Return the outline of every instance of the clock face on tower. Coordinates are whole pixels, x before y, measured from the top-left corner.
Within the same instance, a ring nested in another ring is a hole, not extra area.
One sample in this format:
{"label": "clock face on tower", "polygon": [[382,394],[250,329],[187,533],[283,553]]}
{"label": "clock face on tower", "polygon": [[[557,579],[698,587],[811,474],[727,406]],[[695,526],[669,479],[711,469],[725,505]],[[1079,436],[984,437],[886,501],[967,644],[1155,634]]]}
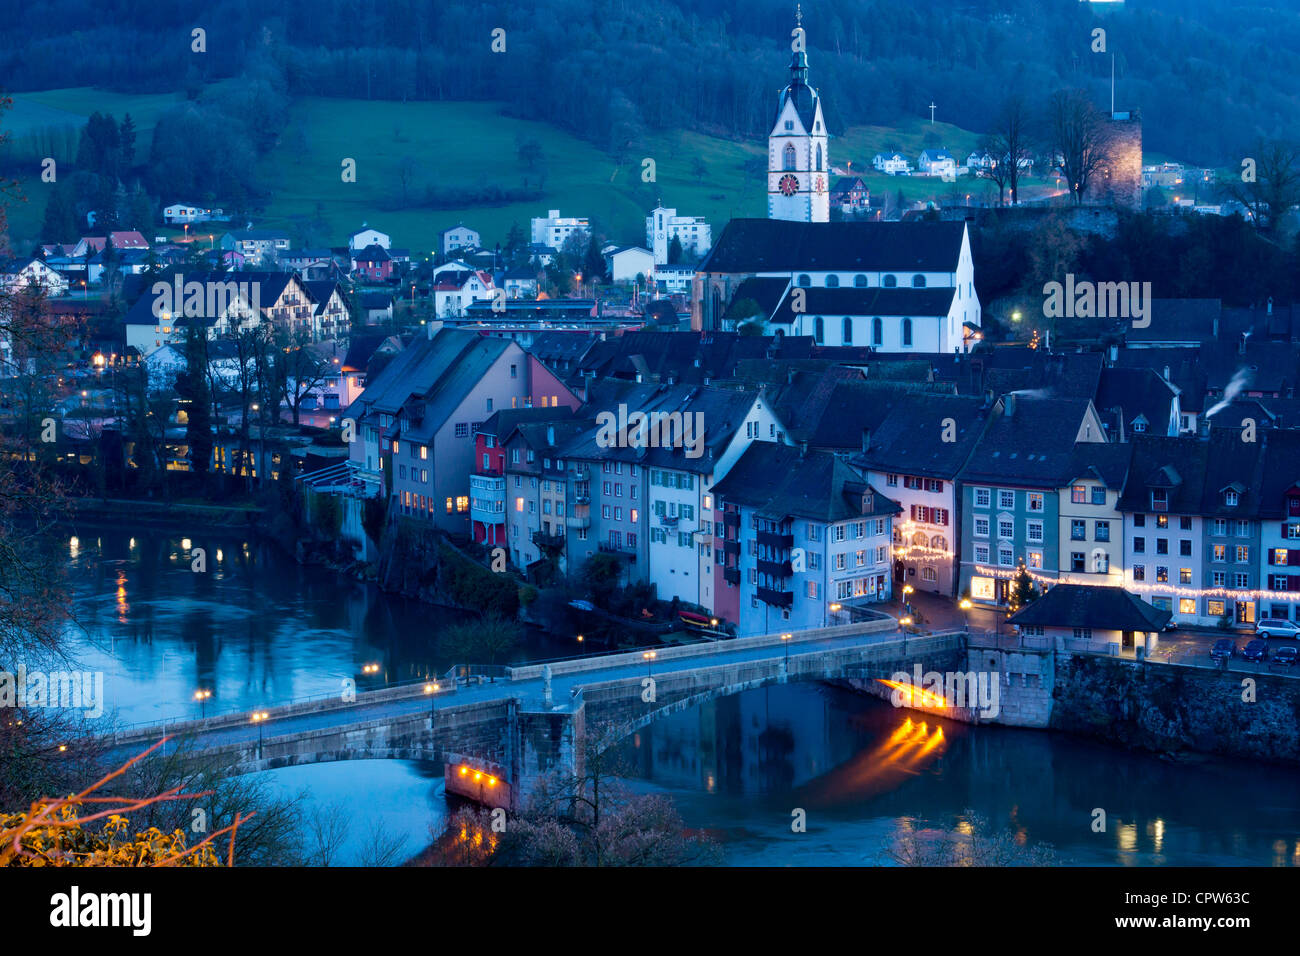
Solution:
{"label": "clock face on tower", "polygon": [[799,184],[797,178],[790,174],[786,174],[778,181],[778,186],[782,194],[788,197],[793,195],[799,190]]}

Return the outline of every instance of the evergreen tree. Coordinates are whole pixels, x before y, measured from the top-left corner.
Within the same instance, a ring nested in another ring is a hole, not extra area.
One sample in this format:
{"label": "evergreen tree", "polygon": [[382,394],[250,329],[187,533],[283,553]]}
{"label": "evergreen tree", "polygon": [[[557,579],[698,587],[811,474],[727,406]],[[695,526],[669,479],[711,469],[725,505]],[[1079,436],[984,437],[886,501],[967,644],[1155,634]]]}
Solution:
{"label": "evergreen tree", "polygon": [[668,251],[668,264],[680,264],[684,255],[684,251],[678,235],[674,234],[670,243]]}
{"label": "evergreen tree", "polygon": [[119,129],[119,144],[122,168],[129,169],[134,165],[135,158],[136,130],[134,122],[130,114],[126,113],[121,122]]}
{"label": "evergreen tree", "polygon": [[601,251],[603,240],[593,232],[587,245],[582,266],[584,277],[593,284],[603,280],[605,273],[605,263]]}
{"label": "evergreen tree", "polygon": [[1012,584],[1009,595],[1008,606],[1009,613],[1014,613],[1031,603],[1039,597],[1039,593],[1035,584],[1022,561]]}
{"label": "evergreen tree", "polygon": [[67,188],[61,185],[57,185],[52,188],[46,207],[41,232],[42,240],[48,242],[65,242],[77,237],[79,232],[76,214]]}
{"label": "evergreen tree", "polygon": [[201,477],[207,477],[214,443],[212,429],[213,415],[207,381],[208,361],[206,333],[200,321],[194,319],[186,328],[185,354],[186,366],[176,377],[176,391],[183,402],[187,415],[186,431],[191,470]]}

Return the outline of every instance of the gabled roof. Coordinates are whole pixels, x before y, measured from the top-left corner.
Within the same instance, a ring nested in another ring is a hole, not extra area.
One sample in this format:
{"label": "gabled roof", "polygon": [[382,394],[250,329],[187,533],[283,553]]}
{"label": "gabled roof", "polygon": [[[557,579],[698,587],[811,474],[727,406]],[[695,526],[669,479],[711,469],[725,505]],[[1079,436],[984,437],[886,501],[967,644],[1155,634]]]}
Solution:
{"label": "gabled roof", "polygon": [[1152,299],[1149,303],[1149,324],[1143,327],[1128,324],[1124,334],[1128,343],[1157,342],[1182,342],[1197,343],[1215,340],[1216,324],[1221,316],[1221,301],[1217,299]]}
{"label": "gabled roof", "polygon": [[625,382],[606,381],[593,383],[588,400],[581,410],[583,417],[598,419],[604,411],[617,416],[619,405],[626,406],[627,412],[659,413],[703,416],[690,421],[703,421],[704,427],[702,439],[697,431],[691,437],[701,441],[697,457],[689,457],[683,447],[662,448],[612,447],[597,438],[601,433],[599,426],[583,434],[560,450],[562,457],[589,460],[613,459],[633,462],[646,467],[668,468],[700,474],[712,474],[716,462],[731,443],[754,404],[763,397],[759,389],[729,389],[684,385],[647,385]]}
{"label": "gabled roof", "polygon": [[372,244],[354,255],[356,262],[381,262],[390,261],[391,257],[388,251],[378,244]]}
{"label": "gabled roof", "polygon": [[[896,397],[883,420],[868,435],[868,450],[850,457],[850,461],[859,468],[954,480],[969,458],[980,438],[991,411],[979,398],[965,396],[913,393],[903,393]],[[951,418],[955,442],[942,441],[945,424]]]}
{"label": "gabled roof", "polygon": [[959,477],[966,483],[999,483],[1057,489],[1074,476],[1070,474],[1076,436],[1090,407],[1088,399],[1062,399],[1007,396],[1000,404]]}
{"label": "gabled roof", "polygon": [[552,422],[573,419],[573,410],[566,406],[501,409],[495,412],[480,426],[477,433],[493,436],[504,442],[519,425],[530,422]]}
{"label": "gabled roof", "polygon": [[413,402],[423,407],[420,422],[402,421],[401,434],[405,440],[427,442],[502,356],[516,346],[508,340],[445,328],[437,331],[432,338],[420,336],[393,358],[348,409],[347,414],[359,421],[373,422],[378,414],[397,416]]}
{"label": "gabled roof", "polygon": [[1172,611],[1158,609],[1120,587],[1068,584],[1056,584],[1044,594],[1010,617],[1009,622],[1020,626],[1069,627],[1125,631],[1150,632],[1162,630],[1172,618]]}
{"label": "gabled roof", "polygon": [[[1133,426],[1136,421],[1141,421],[1158,434],[1165,434],[1170,422],[1175,394],[1173,387],[1151,368],[1107,368],[1102,370],[1095,405],[1099,414],[1112,426],[1122,423],[1125,438],[1133,435]],[[1112,438],[1118,440],[1119,431],[1112,431]],[[1117,418],[1116,423],[1109,420],[1111,416]]]}
{"label": "gabled roof", "polygon": [[1122,492],[1128,475],[1133,449],[1130,443],[1093,443],[1077,443],[1071,460],[1069,481],[1084,480],[1098,480],[1108,489]]}
{"label": "gabled roof", "polygon": [[[723,478],[713,486],[713,493],[723,503],[733,503],[754,509],[761,516],[779,521],[789,518],[809,519],[829,523],[860,517],[880,517],[896,514],[901,510],[897,504],[871,487],[859,473],[833,454],[817,451],[802,453],[795,447],[757,440],[751,444]],[[862,509],[863,493],[871,493],[871,509],[865,513]]]}
{"label": "gabled roof", "polygon": [[747,273],[813,271],[844,271],[955,272],[966,231],[965,222],[929,222],[907,223],[849,222],[809,223],[767,219],[731,219],[699,268],[700,272]]}

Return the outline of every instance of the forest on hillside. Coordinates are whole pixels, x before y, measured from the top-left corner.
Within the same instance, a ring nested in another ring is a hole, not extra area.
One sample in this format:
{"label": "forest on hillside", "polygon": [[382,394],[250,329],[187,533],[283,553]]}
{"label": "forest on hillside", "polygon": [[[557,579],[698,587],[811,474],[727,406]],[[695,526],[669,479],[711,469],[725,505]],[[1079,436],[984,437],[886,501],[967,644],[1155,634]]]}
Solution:
{"label": "forest on hillside", "polygon": [[[213,82],[243,76],[253,63],[259,77],[277,76],[249,97],[311,95],[401,100],[502,100],[514,115],[550,121],[618,154],[663,129],[684,128],[754,140],[766,134],[777,91],[785,84],[794,4],[788,0],[438,0],[203,0],[180,0],[148,6],[126,0],[46,0],[38,15],[7,16],[0,42],[0,87],[13,92],[91,85],[129,92],[187,91],[194,100]],[[1073,0],[928,0],[924,5],[868,0],[804,0],[812,83],[822,91],[832,132],[863,124],[887,125],[925,115],[932,100],[940,118],[980,132],[988,129],[1009,90],[1039,102],[1060,87],[1083,87],[1104,107],[1109,106],[1112,53],[1117,81],[1116,108],[1142,111],[1146,149],[1204,165],[1235,165],[1241,147],[1260,138],[1300,138],[1300,9],[1236,0],[1136,0],[1099,7]],[[1106,29],[1106,54],[1092,52],[1094,27]],[[191,29],[206,30],[204,53],[191,52]],[[493,52],[492,33],[504,29],[505,52]],[[254,111],[273,121],[279,102]]]}

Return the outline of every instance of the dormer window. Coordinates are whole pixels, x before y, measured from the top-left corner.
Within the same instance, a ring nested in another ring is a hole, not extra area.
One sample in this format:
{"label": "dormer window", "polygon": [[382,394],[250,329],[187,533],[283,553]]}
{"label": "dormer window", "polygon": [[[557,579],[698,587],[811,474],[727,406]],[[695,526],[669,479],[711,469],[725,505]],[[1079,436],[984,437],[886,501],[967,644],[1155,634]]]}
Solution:
{"label": "dormer window", "polygon": [[784,123],[784,127],[786,131],[793,131],[793,121],[788,119]]}
{"label": "dormer window", "polygon": [[1235,507],[1238,503],[1238,493],[1234,490],[1227,490],[1224,496],[1226,506],[1231,507]]}
{"label": "dormer window", "polygon": [[1164,512],[1168,510],[1168,489],[1153,489],[1151,492],[1151,510],[1154,512]]}

